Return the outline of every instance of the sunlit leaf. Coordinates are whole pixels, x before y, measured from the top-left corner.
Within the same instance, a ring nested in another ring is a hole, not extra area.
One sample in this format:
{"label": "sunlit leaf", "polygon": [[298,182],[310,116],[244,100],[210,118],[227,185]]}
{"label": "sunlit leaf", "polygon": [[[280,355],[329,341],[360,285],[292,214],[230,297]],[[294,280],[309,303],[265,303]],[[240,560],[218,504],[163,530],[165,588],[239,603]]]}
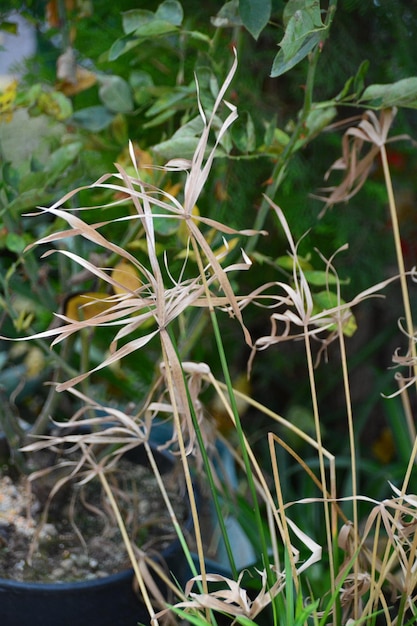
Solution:
{"label": "sunlit leaf", "polygon": [[10,34],[17,35],[18,33],[18,25],[16,22],[12,22],[5,20],[0,22],[0,31],[6,32]]}
{"label": "sunlit leaf", "polygon": [[[13,110],[13,106],[16,99],[17,89],[18,82],[14,80],[3,90],[0,93],[0,116],[6,114],[7,116],[10,115]],[[9,117],[5,119],[8,121]]]}
{"label": "sunlit leaf", "polygon": [[64,313],[66,317],[76,321],[88,320],[101,313],[105,312],[111,305],[108,294],[101,292],[86,292],[74,294],[68,297],[64,306]]}
{"label": "sunlit leaf", "polygon": [[139,277],[139,274],[136,268],[130,263],[125,260],[121,260],[114,268],[110,277],[120,285],[113,285],[113,289],[116,294],[121,294],[129,292],[134,292],[141,287],[142,283]]}

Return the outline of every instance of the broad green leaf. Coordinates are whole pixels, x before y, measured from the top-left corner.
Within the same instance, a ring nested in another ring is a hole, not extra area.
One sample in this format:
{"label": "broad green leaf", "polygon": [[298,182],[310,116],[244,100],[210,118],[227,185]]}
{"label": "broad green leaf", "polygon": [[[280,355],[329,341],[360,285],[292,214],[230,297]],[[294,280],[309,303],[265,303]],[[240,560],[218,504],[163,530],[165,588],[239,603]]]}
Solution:
{"label": "broad green leaf", "polygon": [[28,184],[28,190],[18,194],[20,196],[7,205],[7,212],[10,214],[17,214],[21,212],[35,207],[39,205],[44,205],[48,203],[52,200],[53,194],[50,192],[46,193],[43,188],[34,188],[34,184],[38,184],[40,187],[44,182],[46,185],[46,176],[44,181],[37,179],[36,181],[32,179],[31,184]]}
{"label": "broad green leaf", "polygon": [[39,197],[43,190],[46,186],[50,178],[50,174],[44,171],[45,172],[30,172],[24,175],[21,179],[19,186],[19,194],[21,195],[30,194],[34,197]]}
{"label": "broad green leaf", "polygon": [[[167,19],[162,19],[151,11],[140,9],[133,9],[122,14],[122,19],[123,29],[126,35],[133,35],[137,38],[147,38],[159,36],[177,30],[178,26]],[[112,45],[111,52],[113,59],[116,52],[120,57],[121,50],[125,51],[128,46],[126,41],[124,48],[121,42],[116,48]],[[177,21],[172,15],[175,22]],[[124,42],[123,39],[118,41]],[[130,45],[130,48],[134,46]]]}
{"label": "broad green leaf", "polygon": [[180,26],[182,23],[184,15],[182,6],[178,0],[166,0],[160,4],[155,13],[155,18],[168,22],[176,26]]}
{"label": "broad green leaf", "polygon": [[191,159],[194,154],[196,148],[199,141],[197,137],[185,136],[181,136],[177,137],[173,137],[168,140],[155,145],[152,150],[159,156],[164,158],[167,161],[182,156],[180,158]]}
{"label": "broad green leaf", "polygon": [[286,27],[284,36],[279,45],[281,49],[274,60],[271,76],[274,77],[279,76],[293,67],[299,62],[306,57],[323,38],[327,29],[322,22],[320,4],[319,0],[289,0],[284,12],[284,23],[286,23]]}
{"label": "broad green leaf", "polygon": [[74,162],[84,145],[80,142],[73,142],[59,148],[49,155],[42,172],[37,169],[24,175],[21,180],[19,186],[19,193],[23,196],[26,192],[36,195],[40,194],[49,186],[53,185],[61,176],[64,171]]}
{"label": "broad green leaf", "polygon": [[131,89],[128,83],[124,79],[119,76],[114,75],[112,76],[100,76],[99,79],[100,86],[99,91],[99,95],[103,104],[111,111],[115,113],[126,113],[132,111],[134,107],[133,99]]}
{"label": "broad green leaf", "polygon": [[151,75],[146,72],[142,70],[134,70],[130,75],[129,82],[133,90],[134,95],[134,99],[137,105],[147,105],[151,100],[154,89],[154,83]]}
{"label": "broad green leaf", "polygon": [[138,46],[141,40],[139,39],[132,39],[132,35],[127,35],[129,36],[122,37],[116,40],[112,45],[108,53],[109,61],[113,61],[117,59],[124,54],[135,47]]}
{"label": "broad green leaf", "polygon": [[374,84],[366,88],[360,99],[360,102],[365,102],[374,108],[382,109],[396,106],[417,109],[417,77],[409,77],[391,84],[381,85],[383,84]]}
{"label": "broad green leaf", "polygon": [[271,12],[271,0],[239,0],[239,10],[242,21],[245,27],[256,40],[263,29],[264,29],[270,18]]}
{"label": "broad green leaf", "polygon": [[114,116],[108,109],[103,106],[91,106],[93,107],[88,107],[74,113],[72,120],[81,127],[94,132],[98,132],[108,127],[114,118]]}
{"label": "broad green leaf", "polygon": [[129,80],[130,85],[135,89],[140,88],[147,88],[153,86],[154,82],[152,76],[147,72],[143,70],[133,70],[130,75]]}
{"label": "broad green leaf", "polygon": [[155,20],[151,22],[138,28],[134,33],[135,37],[147,38],[151,38],[166,34],[172,32],[176,31],[179,29],[169,22],[161,20]]}
{"label": "broad green leaf", "polygon": [[73,142],[59,148],[50,155],[45,165],[45,171],[50,172],[55,175],[59,174],[65,170],[77,157],[81,151],[83,146],[82,142]]}
{"label": "broad green leaf", "polygon": [[141,9],[133,9],[122,13],[122,22],[123,30],[125,34],[130,34],[151,22],[155,19],[155,15],[152,11]]}
{"label": "broad green leaf", "polygon": [[321,19],[320,3],[319,0],[290,0],[287,5],[284,12],[284,22],[286,22],[286,28],[284,36],[279,45],[283,50],[285,58],[287,59],[293,56],[303,44],[304,40],[312,33],[318,30],[323,30],[324,26]]}
{"label": "broad green leaf", "polygon": [[7,233],[5,242],[6,248],[12,252],[19,254],[24,250],[27,244],[27,240],[22,236],[18,234],[13,232]]}
{"label": "broad green leaf", "polygon": [[320,107],[316,105],[313,105],[309,113],[305,122],[305,130],[304,135],[296,144],[297,148],[309,141],[318,134],[333,121],[337,114],[337,109],[333,106],[328,106]]}
{"label": "broad green leaf", "polygon": [[305,38],[301,46],[295,54],[286,60],[283,48],[278,52],[274,60],[270,76],[273,77],[277,77],[287,72],[300,62],[318,45],[321,40],[321,34],[317,32],[309,35]]}
{"label": "broad green leaf", "polygon": [[180,156],[187,159],[192,157],[197,146],[203,127],[203,122],[200,117],[196,117],[180,128],[176,132],[170,139],[154,146],[153,150],[159,155],[168,160]]}

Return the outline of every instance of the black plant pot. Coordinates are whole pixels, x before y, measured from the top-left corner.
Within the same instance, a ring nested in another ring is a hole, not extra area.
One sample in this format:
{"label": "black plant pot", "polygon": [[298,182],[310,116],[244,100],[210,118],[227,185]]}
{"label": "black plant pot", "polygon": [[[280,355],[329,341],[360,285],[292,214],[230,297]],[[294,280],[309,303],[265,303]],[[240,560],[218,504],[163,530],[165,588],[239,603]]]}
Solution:
{"label": "black plant pot", "polygon": [[[0,626],[135,626],[139,623],[150,624],[149,612],[133,590],[134,573],[132,569],[127,570],[104,578],[72,583],[26,583],[0,578]],[[189,575],[189,569],[178,538],[161,553],[162,558],[175,578],[181,584],[185,582]],[[154,452],[161,472],[172,470],[172,461],[169,455]],[[130,460],[146,465],[146,455],[140,447],[128,454]],[[191,515],[185,523],[185,527],[192,528]],[[159,587],[164,593],[164,584]]]}

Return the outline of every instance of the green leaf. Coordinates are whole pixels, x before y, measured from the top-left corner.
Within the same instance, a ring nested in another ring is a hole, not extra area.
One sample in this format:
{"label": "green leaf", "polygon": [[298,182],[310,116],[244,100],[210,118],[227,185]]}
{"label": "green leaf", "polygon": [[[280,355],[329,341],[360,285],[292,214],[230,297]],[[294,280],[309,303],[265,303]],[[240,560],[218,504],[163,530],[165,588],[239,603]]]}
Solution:
{"label": "green leaf", "polygon": [[189,86],[181,86],[174,88],[167,88],[162,94],[147,111],[145,115],[148,118],[155,116],[165,111],[175,109],[173,112],[174,113],[179,103],[190,96],[195,96],[195,85],[191,85]]}
{"label": "green leaf", "polygon": [[361,64],[354,79],[354,93],[358,95],[364,90],[365,82],[365,78],[369,68],[370,64],[368,60],[364,60]]}
{"label": "green leaf", "polygon": [[103,104],[111,111],[115,113],[126,113],[132,111],[134,107],[133,99],[131,89],[128,83],[120,76],[112,75],[114,76],[102,76],[98,79],[101,84],[99,90],[99,95]]}
{"label": "green leaf", "polygon": [[74,113],[72,120],[78,125],[93,132],[98,132],[108,127],[115,116],[107,110],[104,106],[93,106],[91,107],[87,107]]}
{"label": "green leaf", "polygon": [[184,15],[182,7],[178,0],[165,0],[157,9],[155,13],[155,18],[168,22],[176,26],[180,26],[182,23]]}
{"label": "green leaf", "polygon": [[[254,151],[256,147],[256,136],[254,124],[252,118],[248,113],[244,112],[241,117],[239,123],[233,125],[230,134],[234,143],[240,152],[245,153],[250,153]],[[245,121],[245,115],[246,117],[246,124]]]}
{"label": "green leaf", "polygon": [[333,106],[323,106],[321,107],[313,104],[305,122],[305,127],[306,131],[301,139],[297,142],[297,146],[300,147],[305,143],[306,143],[316,136],[327,126],[333,121],[337,114],[337,109]]}
{"label": "green leaf", "polygon": [[151,38],[173,32],[178,30],[177,27],[166,21],[160,20],[155,20],[137,29],[134,34],[135,36],[145,38]]}
{"label": "green leaf", "polygon": [[2,21],[1,23],[0,21],[0,31],[6,32],[10,34],[17,35],[18,33],[18,24],[15,22],[6,21]]}
{"label": "green leaf", "polygon": [[374,84],[366,88],[359,101],[369,103],[369,106],[379,109],[392,107],[396,106],[417,109],[417,77],[409,77],[391,84]]}
{"label": "green leaf", "polygon": [[321,12],[319,0],[289,0],[284,11],[284,23],[286,23],[286,28],[284,36],[279,45],[281,49],[274,60],[271,77],[279,76],[293,67],[308,55],[324,37],[327,30],[321,19]]}
{"label": "green leaf", "polygon": [[162,157],[168,161],[179,156],[186,159],[191,159],[196,149],[199,140],[197,137],[185,136],[181,136],[175,137],[175,136],[168,140],[160,143],[153,147],[153,150],[157,155]]}
{"label": "green leaf", "polygon": [[338,102],[342,101],[349,97],[350,101],[354,98],[359,96],[362,92],[364,88],[365,77],[369,67],[369,61],[365,60],[361,64],[355,76],[350,77],[345,83],[343,88],[335,98],[335,101]]}
{"label": "green leaf", "polygon": [[[126,35],[134,34],[137,37],[148,38],[157,36],[178,30],[178,20],[179,14],[168,7],[162,8],[160,14],[141,9],[135,9],[122,13],[122,19],[123,29]],[[166,18],[162,19],[162,15],[167,15],[169,19]],[[180,25],[182,20],[182,8],[181,11],[181,16]],[[171,5],[171,2],[166,3]]]}
{"label": "green leaf", "polygon": [[284,52],[282,48],[277,54],[274,60],[270,76],[272,77],[277,77],[287,72],[300,62],[312,51],[321,40],[321,35],[318,33],[313,33],[305,38],[302,45],[294,55],[286,60]]}
{"label": "green leaf", "polygon": [[354,83],[354,78],[352,75],[345,83],[341,91],[336,95],[335,100],[337,102],[344,100],[347,97],[351,90],[351,88]]}
{"label": "green leaf", "polygon": [[32,188],[18,195],[20,196],[7,205],[7,213],[16,215],[21,212],[39,205],[44,205],[48,203],[52,200],[53,194],[51,193],[47,193],[42,189],[33,189],[33,182],[32,184]]}
{"label": "green leaf", "polygon": [[140,44],[141,39],[132,39],[131,35],[119,38],[115,41],[110,48],[108,55],[110,61],[114,61],[127,52]]}
{"label": "green leaf", "polygon": [[304,270],[304,274],[307,280],[310,285],[321,286],[343,284],[348,284],[350,279],[341,280],[328,272],[317,270]]}
{"label": "green leaf", "polygon": [[70,143],[59,148],[50,155],[45,165],[45,171],[54,174],[55,176],[66,170],[74,161],[80,153],[83,146],[82,142],[76,142]]}
{"label": "green leaf", "polygon": [[152,95],[154,91],[154,83],[151,75],[143,70],[134,70],[129,77],[129,83],[133,90],[134,99],[137,105],[141,106],[146,105],[151,102]]}
{"label": "green leaf", "polygon": [[242,21],[245,27],[255,39],[258,39],[259,35],[266,25],[267,24],[271,14],[271,0],[239,0],[239,10]]}
{"label": "green leaf", "polygon": [[155,15],[152,11],[141,9],[133,9],[122,13],[122,24],[123,30],[125,34],[131,34],[139,28],[144,27],[155,19]]}
{"label": "green leaf", "polygon": [[19,254],[26,248],[27,242],[24,237],[16,233],[9,232],[6,237],[5,244],[7,249],[12,252]]}

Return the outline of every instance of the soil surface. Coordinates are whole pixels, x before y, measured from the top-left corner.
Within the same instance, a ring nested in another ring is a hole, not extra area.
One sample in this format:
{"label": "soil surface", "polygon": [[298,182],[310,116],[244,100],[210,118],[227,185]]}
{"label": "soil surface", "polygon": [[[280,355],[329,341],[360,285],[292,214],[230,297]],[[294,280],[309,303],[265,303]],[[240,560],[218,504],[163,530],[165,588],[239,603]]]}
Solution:
{"label": "soil surface", "polygon": [[[16,483],[7,473],[0,474],[0,578],[37,582],[67,582],[107,576],[130,567],[120,533],[114,520],[110,504],[103,492],[98,479],[83,485],[67,485],[52,500],[47,519],[43,519],[42,489],[21,477]],[[116,473],[108,478],[130,536],[142,550],[160,552],[176,537],[153,474],[144,467],[123,460]],[[175,473],[171,472],[166,480],[169,495],[178,519],[183,521],[186,513],[183,495],[178,494],[178,488],[175,484]]]}

